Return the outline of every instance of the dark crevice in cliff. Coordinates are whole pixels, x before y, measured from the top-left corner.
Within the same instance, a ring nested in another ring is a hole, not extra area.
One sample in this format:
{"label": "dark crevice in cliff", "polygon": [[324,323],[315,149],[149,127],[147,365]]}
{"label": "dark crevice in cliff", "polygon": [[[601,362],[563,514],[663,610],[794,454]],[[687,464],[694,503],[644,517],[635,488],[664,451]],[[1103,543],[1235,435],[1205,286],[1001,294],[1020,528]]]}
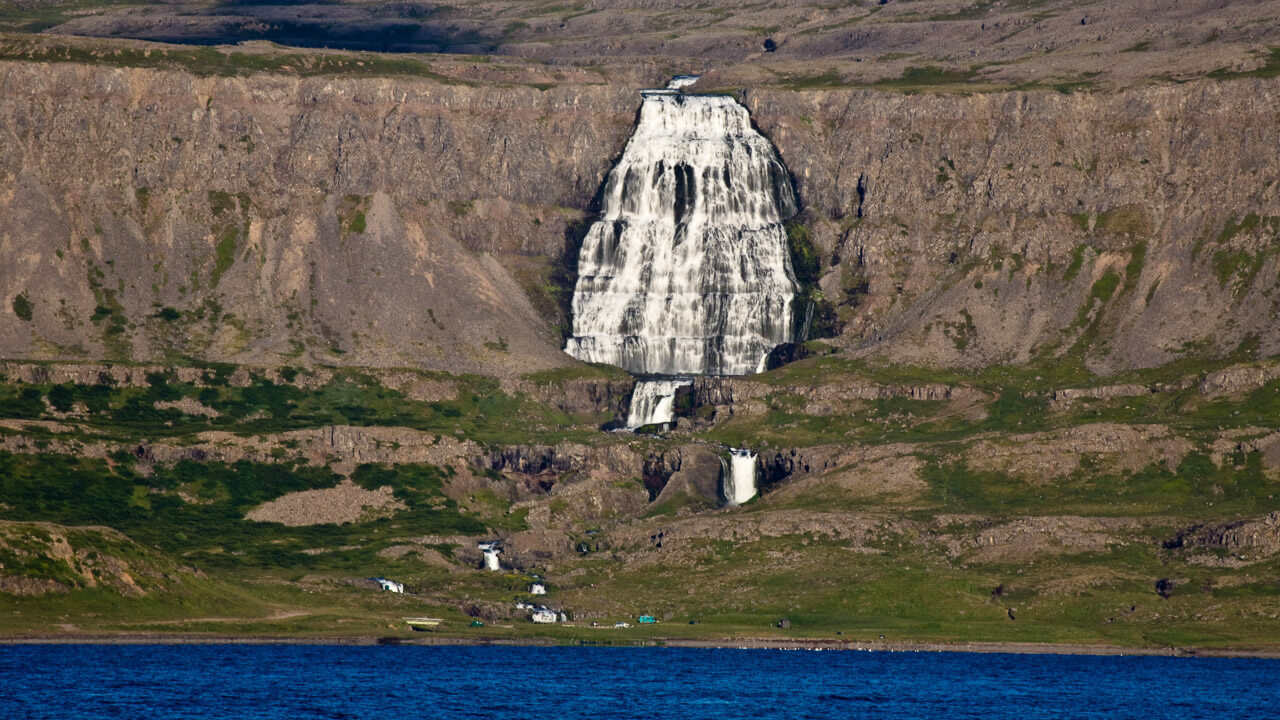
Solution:
{"label": "dark crevice in cliff", "polygon": [[[560,257],[552,259],[547,281],[556,303],[558,313],[555,318],[550,318],[559,334],[559,344],[562,348],[571,336],[573,327],[572,302],[578,278],[578,268],[582,245],[590,228],[599,218],[609,176],[622,158],[625,147],[625,140],[611,160],[581,218],[566,223],[563,248]],[[640,105],[636,106],[632,127],[639,125]]]}

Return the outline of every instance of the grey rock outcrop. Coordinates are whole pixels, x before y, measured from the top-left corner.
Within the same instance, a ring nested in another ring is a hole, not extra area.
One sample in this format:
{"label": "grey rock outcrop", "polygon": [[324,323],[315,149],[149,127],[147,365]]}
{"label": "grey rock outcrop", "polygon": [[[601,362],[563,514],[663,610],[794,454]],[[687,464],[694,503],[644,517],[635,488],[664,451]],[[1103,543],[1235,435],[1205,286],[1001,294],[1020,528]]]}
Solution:
{"label": "grey rock outcrop", "polygon": [[684,446],[679,449],[680,459],[678,469],[673,472],[653,502],[657,505],[673,502],[686,506],[698,508],[716,507],[722,500],[721,493],[722,459],[720,455],[708,448],[696,446]]}
{"label": "grey rock outcrop", "polygon": [[1169,549],[1211,548],[1238,551],[1248,551],[1266,555],[1270,555],[1280,551],[1280,513],[1273,512],[1263,517],[1211,525],[1197,525],[1182,530],[1172,539],[1164,542],[1164,548]]}

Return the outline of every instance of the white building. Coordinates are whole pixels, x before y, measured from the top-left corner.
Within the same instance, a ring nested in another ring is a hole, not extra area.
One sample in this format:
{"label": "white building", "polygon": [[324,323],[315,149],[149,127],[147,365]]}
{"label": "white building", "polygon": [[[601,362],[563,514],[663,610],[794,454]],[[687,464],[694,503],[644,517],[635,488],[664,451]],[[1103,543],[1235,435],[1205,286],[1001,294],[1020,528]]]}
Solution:
{"label": "white building", "polygon": [[547,591],[545,585],[539,582],[535,582],[531,584],[530,593],[533,595],[545,595]]}

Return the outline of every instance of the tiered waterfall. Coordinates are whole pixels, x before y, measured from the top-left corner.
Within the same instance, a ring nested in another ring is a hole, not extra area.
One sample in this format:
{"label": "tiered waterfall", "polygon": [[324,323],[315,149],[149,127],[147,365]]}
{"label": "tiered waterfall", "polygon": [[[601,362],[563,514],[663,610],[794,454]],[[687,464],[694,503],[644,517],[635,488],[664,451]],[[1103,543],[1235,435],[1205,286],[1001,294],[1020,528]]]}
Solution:
{"label": "tiered waterfall", "polygon": [[742,375],[763,370],[766,357],[775,346],[792,340],[792,300],[797,289],[783,223],[798,211],[789,176],[771,143],[753,128],[746,108],[729,96],[690,96],[674,90],[645,91],[637,128],[605,183],[600,220],[591,227],[581,249],[573,306],[573,334],[565,350],[583,361],[614,364],[638,376]]}

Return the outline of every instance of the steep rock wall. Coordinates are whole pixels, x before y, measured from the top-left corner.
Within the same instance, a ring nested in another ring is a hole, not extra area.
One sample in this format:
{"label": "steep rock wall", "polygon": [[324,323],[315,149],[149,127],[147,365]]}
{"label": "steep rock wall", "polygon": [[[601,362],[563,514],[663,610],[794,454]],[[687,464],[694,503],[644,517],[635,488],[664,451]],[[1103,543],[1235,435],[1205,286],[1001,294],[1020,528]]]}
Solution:
{"label": "steep rock wall", "polygon": [[[631,130],[640,101],[635,88],[599,85],[551,87],[445,84],[426,79],[332,78],[264,74],[235,78],[200,78],[174,71],[0,62],[0,310],[0,357],[165,360],[182,357],[247,362],[364,364],[512,374],[573,362],[561,353],[552,275]],[[1280,353],[1276,283],[1280,268],[1280,120],[1276,81],[1240,80],[1150,86],[1106,94],[1039,91],[972,95],[902,95],[859,90],[745,91],[743,100],[793,172],[818,257],[821,286],[844,326],[834,342],[852,353],[917,363],[972,367],[1066,356],[1102,373],[1158,364],[1187,354]]]}
{"label": "steep rock wall", "polygon": [[797,179],[824,261],[822,286],[846,323],[840,343],[865,353],[925,364],[976,366],[1074,354],[1099,373],[1164,363],[1188,352],[1225,353],[1254,338],[1261,355],[1280,353],[1279,297],[1274,292],[1280,265],[1280,116],[1275,81],[1250,80],[1151,86],[1110,94],[1038,92],[971,95],[897,95],[862,91],[748,92],[746,102],[755,120],[776,144]]}
{"label": "steep rock wall", "polygon": [[549,261],[563,255],[567,224],[578,220],[630,130],[637,98],[623,88],[472,87],[419,80],[304,78],[265,74],[242,78],[199,78],[179,72],[2,62],[0,72],[0,248],[7,261],[0,269],[0,356],[158,360],[185,356],[208,360],[422,366],[455,371],[522,372],[572,362],[558,351],[558,337],[526,298],[544,285]]}

